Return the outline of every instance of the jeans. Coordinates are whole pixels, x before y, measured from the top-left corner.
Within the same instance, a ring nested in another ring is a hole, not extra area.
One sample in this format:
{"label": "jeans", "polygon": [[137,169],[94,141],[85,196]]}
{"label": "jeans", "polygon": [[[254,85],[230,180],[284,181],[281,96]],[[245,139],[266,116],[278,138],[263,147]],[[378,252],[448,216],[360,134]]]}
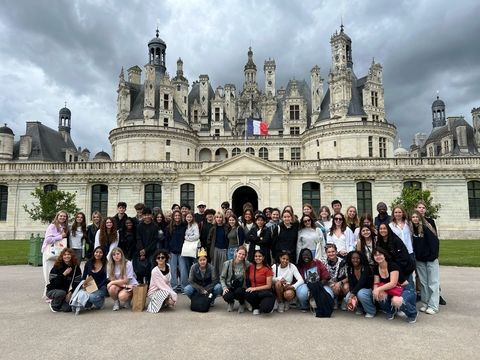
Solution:
{"label": "jeans", "polygon": [[69,312],[71,311],[71,308],[69,304],[65,301],[66,295],[66,291],[59,289],[51,289],[53,290],[49,290],[46,294],[47,297],[52,300],[51,302],[51,306],[54,310],[58,311]]}
{"label": "jeans", "polygon": [[86,308],[90,308],[92,305],[96,307],[94,308],[100,309],[103,307],[107,291],[105,286],[93,292],[89,295],[89,298],[85,306]]}
{"label": "jeans", "polygon": [[[417,313],[416,306],[416,292],[407,288],[406,287],[403,291],[401,296],[403,300],[402,304],[398,310],[404,312],[408,318],[412,318],[416,317]],[[379,302],[380,308],[386,312],[387,316],[393,314],[396,310],[391,304],[391,296],[387,296],[387,298]]]}
{"label": "jeans", "polygon": [[[217,296],[219,296],[222,292],[222,288],[220,283],[217,283],[214,287],[214,288],[210,290],[210,294],[211,292],[213,296],[212,301],[213,302]],[[191,285],[189,283],[184,289],[184,293],[190,298],[198,291]]]}
{"label": "jeans", "polygon": [[438,259],[431,262],[426,262],[416,261],[416,271],[418,275],[420,282],[420,286],[421,300],[427,307],[437,311],[439,310],[439,299],[440,295],[439,284],[439,264]]}
{"label": "jeans", "polygon": [[[308,287],[306,283],[303,284],[297,287],[296,292],[296,296],[300,304],[300,309],[304,310],[308,310],[309,308],[309,291]],[[324,289],[329,293],[332,298],[334,297],[333,290],[327,285],[323,285]]]}
{"label": "jeans", "polygon": [[[358,306],[359,309],[364,311],[368,314],[375,315],[376,313],[376,307],[373,301],[372,293],[372,289],[362,288],[357,292]],[[345,298],[348,299],[352,294],[350,293],[349,292]]]}
{"label": "jeans", "polygon": [[[184,291],[185,287],[188,283],[188,279],[189,273],[185,271],[186,267],[185,262],[185,257],[183,257],[179,254],[170,253],[170,258],[169,262],[171,273],[171,285],[174,290],[180,285],[182,291]],[[177,272],[180,271],[180,284],[178,284]]]}
{"label": "jeans", "polygon": [[235,252],[237,248],[235,247],[229,247],[227,250],[227,260],[231,260],[234,259]]}
{"label": "jeans", "polygon": [[182,291],[188,284],[188,280],[190,269],[193,264],[195,259],[192,257],[183,257],[182,255],[180,263],[180,273],[181,285]]}

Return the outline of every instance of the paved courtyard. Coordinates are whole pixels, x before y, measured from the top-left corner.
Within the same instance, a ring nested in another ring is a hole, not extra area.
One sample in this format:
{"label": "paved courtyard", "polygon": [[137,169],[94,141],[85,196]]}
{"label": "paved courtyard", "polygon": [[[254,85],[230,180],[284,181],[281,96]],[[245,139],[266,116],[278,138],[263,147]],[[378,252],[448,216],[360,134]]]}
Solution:
{"label": "paved courtyard", "polygon": [[441,312],[434,316],[420,314],[416,324],[407,324],[405,320],[397,318],[388,323],[380,313],[373,320],[336,310],[331,319],[318,319],[309,313],[305,314],[293,309],[283,314],[276,313],[254,317],[251,313],[227,313],[225,304],[221,298],[217,299],[216,306],[207,314],[191,313],[186,296],[180,295],[176,309],[164,311],[158,314],[133,313],[129,310],[111,311],[112,301],[108,298],[104,310],[83,312],[78,316],[67,313],[51,313],[47,304],[41,298],[43,282],[41,267],[21,266],[1,266],[0,271],[0,315],[1,359],[68,359],[72,358],[91,359],[205,359],[211,357],[219,359],[346,359],[350,358],[391,359],[472,359],[480,357],[480,291],[480,268],[441,267],[442,290],[448,304],[441,307]]}

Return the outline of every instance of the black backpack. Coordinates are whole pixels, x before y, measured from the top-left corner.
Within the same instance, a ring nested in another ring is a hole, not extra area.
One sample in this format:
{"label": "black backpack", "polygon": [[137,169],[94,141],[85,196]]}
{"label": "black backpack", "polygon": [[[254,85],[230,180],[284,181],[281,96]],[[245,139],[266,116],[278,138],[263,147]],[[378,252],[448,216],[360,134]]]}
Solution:
{"label": "black backpack", "polygon": [[191,298],[191,311],[198,312],[208,312],[210,308],[211,300],[208,296],[209,295],[203,295],[198,292],[196,292]]}
{"label": "black backpack", "polygon": [[322,283],[319,281],[312,283],[308,283],[307,285],[310,291],[311,296],[315,300],[316,306],[315,313],[316,317],[330,317],[333,312],[334,306],[334,299],[330,295],[323,287]]}

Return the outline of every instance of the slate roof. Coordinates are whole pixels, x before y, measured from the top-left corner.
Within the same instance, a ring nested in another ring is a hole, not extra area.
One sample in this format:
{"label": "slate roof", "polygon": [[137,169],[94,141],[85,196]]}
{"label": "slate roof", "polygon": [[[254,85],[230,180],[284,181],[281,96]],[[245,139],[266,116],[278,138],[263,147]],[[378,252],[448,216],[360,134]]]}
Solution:
{"label": "slate roof", "polygon": [[478,149],[475,143],[473,128],[464,118],[458,117],[460,118],[450,119],[450,131],[448,124],[449,120],[447,118],[447,124],[443,126],[439,127],[433,129],[431,133],[425,142],[424,147],[425,149],[428,144],[440,142],[442,138],[451,135],[456,144],[453,150],[452,154],[457,155],[464,155],[465,153],[461,152],[457,140],[457,135],[456,128],[460,126],[466,126],[467,140],[467,146],[469,154],[478,154]]}

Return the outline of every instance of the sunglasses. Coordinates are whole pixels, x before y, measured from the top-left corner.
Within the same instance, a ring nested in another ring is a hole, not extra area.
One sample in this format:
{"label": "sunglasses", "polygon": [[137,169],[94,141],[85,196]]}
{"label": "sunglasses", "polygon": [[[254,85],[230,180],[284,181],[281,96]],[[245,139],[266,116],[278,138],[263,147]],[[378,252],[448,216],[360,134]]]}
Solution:
{"label": "sunglasses", "polygon": [[343,219],[341,218],[334,218],[335,221],[343,221]]}
{"label": "sunglasses", "polygon": [[306,223],[310,223],[312,221],[310,219],[306,219],[302,222]]}
{"label": "sunglasses", "polygon": [[155,259],[159,260],[162,259],[163,260],[167,258],[164,256],[159,256]]}

